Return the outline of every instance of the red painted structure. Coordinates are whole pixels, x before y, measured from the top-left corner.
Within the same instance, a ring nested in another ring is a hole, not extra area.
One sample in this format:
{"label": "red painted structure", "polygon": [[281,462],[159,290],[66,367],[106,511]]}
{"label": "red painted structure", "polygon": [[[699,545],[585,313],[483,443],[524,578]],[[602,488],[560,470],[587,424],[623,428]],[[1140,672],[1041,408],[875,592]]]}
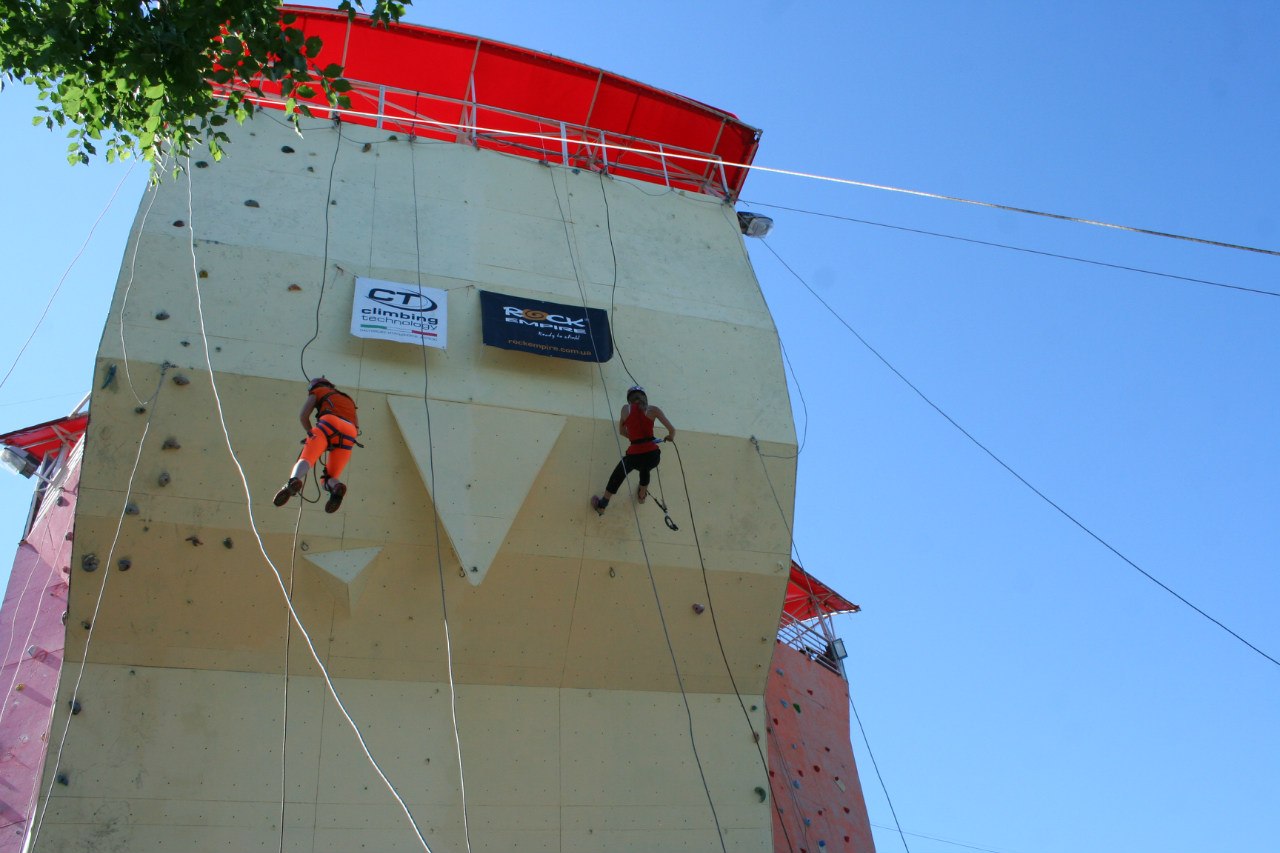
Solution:
{"label": "red painted structure", "polygon": [[63,657],[74,518],[84,432],[89,416],[80,414],[0,436],[0,443],[29,452],[40,462],[38,485],[26,536],[20,541],[0,614],[0,697],[4,700],[0,708],[0,853],[21,851],[36,801],[43,765],[50,741],[50,727]]}
{"label": "red painted structure", "polygon": [[835,613],[856,612],[859,608],[793,563],[777,642],[765,694],[775,853],[874,853],[875,849],[850,739],[849,688],[840,658],[832,651],[839,645],[830,629],[829,617]]}
{"label": "red painted structure", "polygon": [[[533,50],[467,35],[408,24],[375,26],[366,18],[314,7],[285,6],[283,15],[308,37],[319,36],[324,45],[312,63],[316,69],[339,63],[352,86],[350,108],[332,109],[319,95],[306,101],[316,116],[340,115],[343,121],[377,126],[393,132],[457,142],[582,168],[607,169],[611,174],[736,199],[758,146],[760,132],[728,112],[603,70]],[[275,96],[258,104],[283,109],[278,86],[263,85],[263,91]]]}

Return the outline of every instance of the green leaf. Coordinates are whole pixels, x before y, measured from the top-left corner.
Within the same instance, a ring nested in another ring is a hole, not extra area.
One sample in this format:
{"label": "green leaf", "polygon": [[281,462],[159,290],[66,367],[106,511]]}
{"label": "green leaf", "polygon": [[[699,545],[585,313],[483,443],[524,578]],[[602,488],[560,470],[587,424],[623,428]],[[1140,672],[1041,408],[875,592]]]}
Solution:
{"label": "green leaf", "polygon": [[343,66],[336,63],[331,63],[321,71],[322,76],[329,78],[340,78],[343,72]]}
{"label": "green leaf", "polygon": [[149,100],[155,100],[161,98],[165,93],[165,86],[162,84],[154,84],[146,88],[143,93],[144,97]]}

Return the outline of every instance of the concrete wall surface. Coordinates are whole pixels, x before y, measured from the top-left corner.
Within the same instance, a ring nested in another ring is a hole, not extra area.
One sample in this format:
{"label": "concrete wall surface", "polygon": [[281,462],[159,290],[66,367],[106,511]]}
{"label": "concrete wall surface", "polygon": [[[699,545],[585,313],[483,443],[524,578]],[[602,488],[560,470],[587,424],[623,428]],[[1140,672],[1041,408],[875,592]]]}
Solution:
{"label": "concrete wall surface", "polygon": [[[764,731],[761,706],[788,569],[795,440],[777,337],[745,253],[733,210],[714,199],[446,143],[412,142],[375,129],[315,123],[300,137],[271,113],[240,128],[223,162],[191,165],[144,198],[102,338],[76,523],[69,625],[97,614],[79,716],[75,717],[38,850],[414,850],[422,847],[345,723],[298,626],[289,627],[286,591],[325,671],[434,850],[465,850],[462,781],[472,850],[588,851],[717,850],[752,851],[771,850],[771,810],[753,791],[768,780],[753,733]],[[307,375],[324,374],[358,401],[362,438],[346,475],[347,501],[331,516],[312,503],[271,504],[298,451]],[[603,365],[498,349],[481,342],[478,290],[608,310],[617,354]],[[669,530],[653,498],[641,506],[625,488],[602,518],[588,506],[620,456],[617,415],[632,382],[644,384],[678,429],[653,482],[679,529]],[[349,335],[356,276],[448,291],[448,349],[439,350]],[[458,762],[449,683],[456,687]],[[79,569],[91,553],[105,570]]]}

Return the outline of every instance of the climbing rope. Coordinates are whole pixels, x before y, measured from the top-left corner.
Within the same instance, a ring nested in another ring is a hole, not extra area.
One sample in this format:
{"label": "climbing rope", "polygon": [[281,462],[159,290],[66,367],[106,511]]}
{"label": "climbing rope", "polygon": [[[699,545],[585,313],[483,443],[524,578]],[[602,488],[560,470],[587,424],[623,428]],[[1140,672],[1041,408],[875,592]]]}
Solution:
{"label": "climbing rope", "polygon": [[324,207],[324,220],[322,265],[320,279],[320,288],[315,309],[315,328],[312,336],[303,346],[299,354],[301,372],[305,380],[310,381],[311,377],[307,373],[305,363],[305,354],[310,345],[318,339],[320,331],[320,315],[328,276],[330,233],[330,210],[332,206],[333,186],[337,160],[343,139],[341,121],[335,118],[333,123],[336,133],[334,151],[329,170],[328,185]]}
{"label": "climbing rope", "polygon": [[138,447],[126,486],[113,536],[103,568],[102,582],[91,614],[82,652],[82,656],[70,694],[69,706],[50,774],[43,805],[38,809],[39,813],[35,828],[30,837],[29,849],[35,851],[52,796],[53,787],[60,777],[59,771],[81,685],[89,657],[89,652],[98,623],[116,549],[131,499],[133,486],[155,412],[155,405],[163,385],[166,373],[172,365],[166,362],[161,367],[155,390],[147,402],[147,417],[138,443]]}
{"label": "climbing rope", "polygon": [[[662,602],[637,509],[633,505],[633,515],[660,624],[686,714],[691,748],[715,826],[722,853],[728,853],[724,834],[706,776],[703,763],[698,751],[691,708],[663,609]],[[592,341],[596,340],[587,308],[587,298],[576,258],[568,221],[555,178],[555,170],[548,167],[548,171],[564,231],[569,257],[586,319],[588,334]],[[613,408],[602,364],[597,360],[596,364],[611,423]],[[625,451],[615,431],[614,439],[619,459],[625,457]],[[626,478],[625,482],[630,493],[630,481]]]}
{"label": "climbing rope", "polygon": [[303,623],[292,602],[280,571],[268,554],[254,515],[251,489],[244,469],[235,451],[228,429],[211,357],[204,317],[203,304],[194,243],[194,232],[192,224],[192,194],[189,168],[187,187],[189,244],[196,301],[198,323],[216,411],[229,456],[237,472],[243,487],[249,524],[263,558],[269,567],[286,604],[291,618],[305,642],[326,686],[328,693],[355,736],[363,753],[373,769],[397,803],[408,820],[414,834],[425,851],[433,853],[407,804],[371,752],[364,737],[340,696],[310,634]]}
{"label": "climbing rope", "polygon": [[[433,527],[447,667],[452,725],[457,757],[465,844],[467,851],[471,852],[471,841],[464,768],[457,710],[457,703],[451,634],[448,616],[446,589],[442,555],[439,512],[433,512]],[[424,377],[423,400],[427,426],[429,476],[431,496],[434,503],[437,496],[434,473],[434,448],[429,399],[430,374],[425,336],[420,343]],[[422,267],[419,219],[419,209],[416,174],[416,159],[411,136],[409,143],[414,213],[417,286],[420,302],[422,297]]]}
{"label": "climbing rope", "polygon": [[60,277],[43,309],[41,314],[4,375],[0,380],[0,390],[6,384],[29,345],[43,324],[53,303],[71,272],[83,254],[102,219],[106,216],[118,194],[136,167],[137,160],[133,159],[125,174],[112,192],[106,204],[93,223],[85,239]]}

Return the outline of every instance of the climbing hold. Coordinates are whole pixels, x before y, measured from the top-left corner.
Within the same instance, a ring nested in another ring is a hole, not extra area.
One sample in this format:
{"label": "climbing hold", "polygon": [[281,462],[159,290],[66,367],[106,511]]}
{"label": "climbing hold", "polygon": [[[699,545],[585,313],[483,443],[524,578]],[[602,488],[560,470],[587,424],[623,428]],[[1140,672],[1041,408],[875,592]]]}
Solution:
{"label": "climbing hold", "polygon": [[115,378],[117,367],[114,363],[108,367],[101,389],[105,389],[112,384]]}
{"label": "climbing hold", "polygon": [[67,773],[64,772],[57,774],[56,779],[57,783],[64,786],[69,786],[69,777]]}
{"label": "climbing hold", "polygon": [[128,558],[121,558],[118,562],[118,567],[120,571],[128,571],[131,567],[131,560]]}
{"label": "climbing hold", "polygon": [[758,710],[758,706],[754,705],[752,705],[750,710],[753,711],[754,711]]}
{"label": "climbing hold", "polygon": [[207,279],[209,275],[207,270],[201,269],[198,273],[198,277],[201,279]]}
{"label": "climbing hold", "polygon": [[199,546],[203,544],[202,540],[198,536],[194,534],[193,535],[186,537],[185,541],[191,542],[193,546]]}
{"label": "climbing hold", "polygon": [[315,170],[313,166],[308,166],[307,169],[308,172],[313,172],[313,174]]}
{"label": "climbing hold", "polygon": [[372,144],[367,142],[363,144],[361,149],[362,153],[368,153],[372,148]]}
{"label": "climbing hold", "polygon": [[56,500],[56,504],[59,506],[65,506],[69,503],[66,498],[61,495],[59,495]]}
{"label": "climbing hold", "polygon": [[282,153],[290,154],[295,153],[295,149],[287,145],[283,145],[280,149]]}
{"label": "climbing hold", "polygon": [[226,537],[222,542],[225,548],[229,549],[233,548],[233,541],[231,537]]}
{"label": "climbing hold", "polygon": [[171,476],[166,472],[161,472],[157,479],[158,485],[162,487],[167,486],[171,481]]}
{"label": "climbing hold", "polygon": [[92,628],[92,624],[89,620],[84,620],[81,624],[83,629],[88,630]]}
{"label": "climbing hold", "polygon": [[609,575],[612,579],[612,577],[616,577],[616,573],[615,568],[611,566],[609,569]]}
{"label": "climbing hold", "polygon": [[169,436],[162,444],[162,450],[180,449],[181,445],[175,438]]}
{"label": "climbing hold", "polygon": [[337,202],[336,200],[331,200],[330,202],[330,206],[336,206]]}
{"label": "climbing hold", "polygon": [[296,283],[292,283],[288,286],[287,290],[291,292],[298,292],[302,290],[302,287]]}
{"label": "climbing hold", "polygon": [[185,386],[190,384],[190,380],[184,375],[180,374],[176,374],[172,379],[173,383],[180,386]]}
{"label": "climbing hold", "polygon": [[695,603],[692,605],[692,609],[695,614],[701,615],[705,610],[705,606],[699,603]]}
{"label": "climbing hold", "polygon": [[801,713],[801,708],[799,704],[795,703],[793,703],[793,707],[794,709],[797,713]]}
{"label": "climbing hold", "polygon": [[204,169],[208,167],[208,162],[202,160],[200,161],[196,161],[194,165],[198,168]]}
{"label": "climbing hold", "polygon": [[180,219],[173,222],[173,226],[178,228],[185,227],[186,223]]}
{"label": "climbing hold", "polygon": [[255,200],[251,199],[247,199],[244,203],[245,207],[255,208],[259,208],[260,204]]}
{"label": "climbing hold", "polygon": [[780,676],[784,675],[784,673],[782,669],[779,668],[775,670],[776,674]]}
{"label": "climbing hold", "polygon": [[299,546],[302,551],[309,551],[309,543],[304,541]]}
{"label": "climbing hold", "polygon": [[169,319],[170,315],[167,311],[161,310],[155,314],[155,319],[162,321]]}
{"label": "climbing hold", "polygon": [[98,568],[99,562],[95,554],[90,553],[84,555],[82,558],[82,569],[86,572],[94,572]]}
{"label": "climbing hold", "polygon": [[754,788],[754,791],[758,797],[761,803],[766,802],[767,798],[767,791],[762,787],[758,786]]}
{"label": "climbing hold", "polygon": [[793,780],[792,783],[792,787],[798,790],[801,786],[799,781],[797,780]]}
{"label": "climbing hold", "polygon": [[388,137],[388,141],[398,141],[398,136],[394,134],[393,134]]}
{"label": "climbing hold", "polygon": [[125,515],[139,515],[140,510],[136,503],[130,503],[126,504],[125,511]]}
{"label": "climbing hold", "polygon": [[69,703],[70,710],[72,715],[77,715],[82,711],[81,705],[78,701],[73,699]]}
{"label": "climbing hold", "polygon": [[806,817],[804,819],[803,817],[803,822],[806,827],[812,826],[812,822],[810,818]]}
{"label": "climbing hold", "polygon": [[147,409],[146,409],[145,405],[139,405],[134,408],[135,413],[140,414],[146,413]]}

